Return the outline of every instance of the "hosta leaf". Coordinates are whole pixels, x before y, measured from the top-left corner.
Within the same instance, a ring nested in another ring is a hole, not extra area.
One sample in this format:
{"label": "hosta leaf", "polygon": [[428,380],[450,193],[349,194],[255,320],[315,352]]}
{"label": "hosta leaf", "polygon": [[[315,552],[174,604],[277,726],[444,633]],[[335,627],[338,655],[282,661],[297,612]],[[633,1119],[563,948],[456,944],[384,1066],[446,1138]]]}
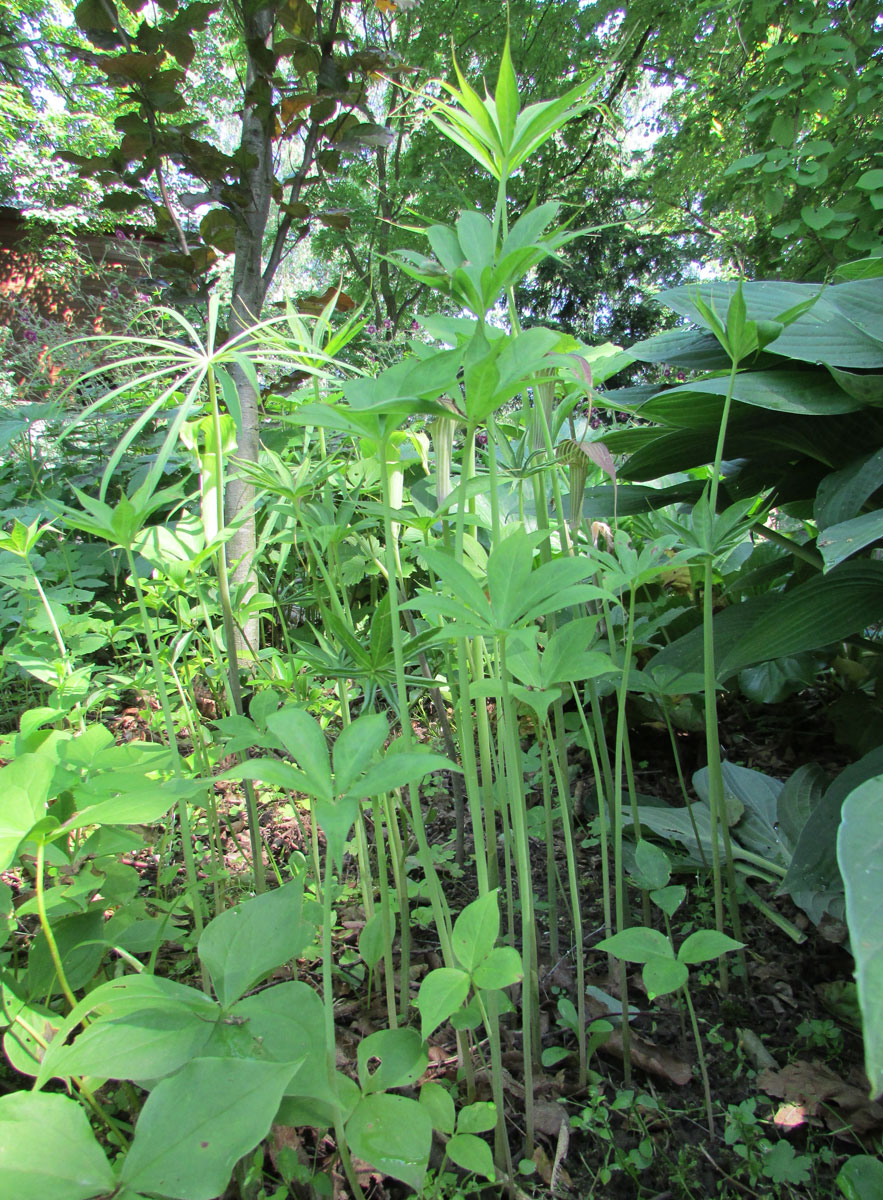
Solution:
{"label": "hosta leaf", "polygon": [[720,663],[719,677],[723,678],[752,663],[799,653],[838,641],[877,622],[880,614],[880,596],[883,585],[883,563],[869,562],[845,563],[775,599],[774,605],[763,613],[748,632],[735,643]]}
{"label": "hosta leaf", "polygon": [[846,913],[852,950],[855,958],[859,1001],[862,1013],[866,1068],[873,1098],[883,1093],[883,928],[879,919],[880,899],[883,894],[883,775],[878,775],[853,790],[844,801],[837,843],[838,860],[846,891]]}

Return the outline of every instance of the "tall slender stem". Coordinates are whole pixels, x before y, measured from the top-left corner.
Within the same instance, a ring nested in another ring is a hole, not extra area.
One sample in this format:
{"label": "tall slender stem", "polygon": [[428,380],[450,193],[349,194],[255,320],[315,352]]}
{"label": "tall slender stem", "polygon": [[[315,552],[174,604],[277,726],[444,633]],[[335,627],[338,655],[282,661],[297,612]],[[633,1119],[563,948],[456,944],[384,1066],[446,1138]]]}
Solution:
{"label": "tall slender stem", "polygon": [[[185,778],[177,741],[173,715],[158,650],[131,547],[126,546],[125,551],[144,634],[147,641],[156,688],[159,696],[166,734],[176,776],[180,779]],[[193,850],[191,826],[186,798],[178,796],[176,807],[181,834],[183,855],[197,931],[201,933],[204,926],[202,904]],[[203,968],[204,984],[208,983],[206,972]]]}

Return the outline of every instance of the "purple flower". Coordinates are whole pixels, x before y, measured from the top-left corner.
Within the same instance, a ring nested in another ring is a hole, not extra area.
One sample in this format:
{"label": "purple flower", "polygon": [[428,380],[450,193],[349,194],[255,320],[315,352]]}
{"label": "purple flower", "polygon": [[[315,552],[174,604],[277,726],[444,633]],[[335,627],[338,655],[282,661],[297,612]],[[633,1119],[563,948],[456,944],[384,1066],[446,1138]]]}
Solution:
{"label": "purple flower", "polygon": [[677,382],[684,382],[686,379],[686,373],[683,371],[678,371],[676,376]]}
{"label": "purple flower", "polygon": [[35,330],[31,329],[27,329],[24,334],[25,340],[30,343],[36,343],[38,335]]}
{"label": "purple flower", "polygon": [[592,413],[589,424],[592,429],[596,429],[600,428],[602,423],[600,416],[596,413]]}
{"label": "purple flower", "polygon": [[109,290],[109,295],[111,299],[118,299],[120,294],[119,289],[113,286]]}
{"label": "purple flower", "polygon": [[390,330],[392,327],[392,320],[386,317],[383,321],[383,328],[386,330]]}
{"label": "purple flower", "polygon": [[486,431],[481,430],[476,432],[475,437],[475,444],[479,447],[486,447],[488,443],[488,435]]}
{"label": "purple flower", "polygon": [[411,321],[410,329],[414,332],[419,331],[420,327],[419,323],[416,319]]}
{"label": "purple flower", "polygon": [[145,294],[140,292],[136,294],[136,299],[140,302],[149,302],[149,297]]}
{"label": "purple flower", "polygon": [[616,414],[616,418],[617,422],[622,424],[628,422],[630,418],[628,413],[624,412],[620,412]]}
{"label": "purple flower", "polygon": [[117,229],[114,235],[116,239],[120,241],[127,241],[128,239],[127,234],[121,229]]}
{"label": "purple flower", "polygon": [[372,323],[366,326],[366,333],[373,334],[377,332],[376,326]]}

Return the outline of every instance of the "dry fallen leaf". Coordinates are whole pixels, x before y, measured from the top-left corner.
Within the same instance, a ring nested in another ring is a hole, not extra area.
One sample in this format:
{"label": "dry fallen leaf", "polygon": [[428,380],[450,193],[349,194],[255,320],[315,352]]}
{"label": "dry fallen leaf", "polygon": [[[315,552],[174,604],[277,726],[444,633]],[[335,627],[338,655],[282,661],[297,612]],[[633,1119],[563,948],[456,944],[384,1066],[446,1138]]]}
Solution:
{"label": "dry fallen leaf", "polygon": [[[662,1077],[679,1086],[685,1086],[692,1081],[693,1073],[690,1064],[667,1051],[641,1039],[632,1033],[630,1041],[630,1057],[632,1064],[652,1074]],[[623,1049],[621,1032],[617,1030],[612,1033],[600,1047],[601,1053],[610,1053],[621,1059],[623,1055]]]}
{"label": "dry fallen leaf", "polygon": [[768,1095],[785,1100],[788,1104],[805,1106],[807,1117],[822,1117],[833,1132],[843,1131],[845,1126],[863,1134],[883,1127],[883,1106],[868,1100],[868,1089],[846,1082],[825,1064],[798,1060],[779,1071],[762,1071],[757,1078],[758,1086]]}
{"label": "dry fallen leaf", "polygon": [[552,1137],[558,1137],[562,1124],[566,1124],[568,1120],[567,1116],[561,1105],[553,1101],[545,1100],[540,1100],[534,1102],[534,1120],[536,1132]]}

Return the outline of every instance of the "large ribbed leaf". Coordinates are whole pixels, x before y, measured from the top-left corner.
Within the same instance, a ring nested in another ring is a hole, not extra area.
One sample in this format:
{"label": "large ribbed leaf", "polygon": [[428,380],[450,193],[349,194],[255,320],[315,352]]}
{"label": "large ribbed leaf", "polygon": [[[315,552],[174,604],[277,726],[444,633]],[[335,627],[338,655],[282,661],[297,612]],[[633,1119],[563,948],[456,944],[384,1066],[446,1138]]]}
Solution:
{"label": "large ribbed leaf", "polygon": [[[818,575],[788,593],[754,598],[727,608],[715,616],[713,626],[718,679],[723,680],[752,664],[816,649],[861,631],[880,620],[883,610],[883,563],[868,561],[841,564],[826,575]],[[696,685],[703,665],[701,628],[697,628],[658,652],[645,669],[665,692],[700,690]]]}
{"label": "large ribbed leaf", "polygon": [[837,843],[838,860],[846,892],[846,912],[851,944],[855,960],[859,1002],[862,1011],[866,1069],[873,1097],[883,1093],[883,929],[879,917],[880,899],[883,892],[883,776],[878,775],[853,790],[844,801]]}
{"label": "large ribbed leaf", "polygon": [[[807,362],[831,364],[838,367],[869,369],[883,367],[883,343],[867,333],[866,307],[873,302],[871,296],[883,295],[883,280],[866,280],[859,283],[846,283],[825,289],[811,309],[786,328],[769,348],[778,355]],[[817,295],[817,285],[763,281],[742,284],[749,320],[775,320],[782,312]],[[701,318],[694,302],[697,294],[721,316],[726,314],[730,299],[737,286],[736,282],[716,282],[707,284],[682,286],[662,293],[659,299],[677,312],[700,324]],[[865,285],[872,285],[859,293],[855,289]],[[853,319],[862,320],[865,329],[856,324]]]}
{"label": "large ribbed leaf", "polygon": [[814,518],[820,530],[847,521],[859,514],[865,502],[883,483],[883,450],[878,450],[855,460],[847,466],[827,476],[820,484],[814,506]]}
{"label": "large ribbed leaf", "polygon": [[826,790],[823,797],[813,808],[798,838],[788,872],[781,886],[781,892],[786,893],[818,924],[826,911],[842,918],[842,899],[843,887],[837,859],[836,841],[843,805],[847,796],[862,784],[883,772],[883,747],[878,747],[842,771]]}
{"label": "large ribbed leaf", "polygon": [[[833,382],[828,372],[787,369],[743,372],[736,376],[733,387],[733,398],[738,402],[774,411],[789,412],[810,415],[832,415],[856,410],[862,407],[861,402],[849,396]],[[711,396],[726,397],[730,385],[728,377],[719,376],[714,378],[688,383],[666,394],[671,399],[683,397],[688,404],[694,397]],[[652,405],[646,405],[642,411],[641,416],[652,416]]]}
{"label": "large ribbed leaf", "polygon": [[721,661],[719,674],[722,678],[753,663],[818,648],[860,632],[883,617],[883,562],[844,563],[824,576],[818,576],[776,599],[773,607],[760,616],[747,634],[738,640]]}
{"label": "large ribbed leaf", "polygon": [[876,406],[883,406],[883,374],[859,374],[829,366],[828,370],[840,387],[851,396],[860,401],[863,405]]}
{"label": "large ribbed leaf", "polygon": [[633,357],[642,361],[662,362],[697,370],[715,370],[729,368],[729,360],[717,341],[711,334],[684,330],[670,330],[636,343],[629,351]]}

